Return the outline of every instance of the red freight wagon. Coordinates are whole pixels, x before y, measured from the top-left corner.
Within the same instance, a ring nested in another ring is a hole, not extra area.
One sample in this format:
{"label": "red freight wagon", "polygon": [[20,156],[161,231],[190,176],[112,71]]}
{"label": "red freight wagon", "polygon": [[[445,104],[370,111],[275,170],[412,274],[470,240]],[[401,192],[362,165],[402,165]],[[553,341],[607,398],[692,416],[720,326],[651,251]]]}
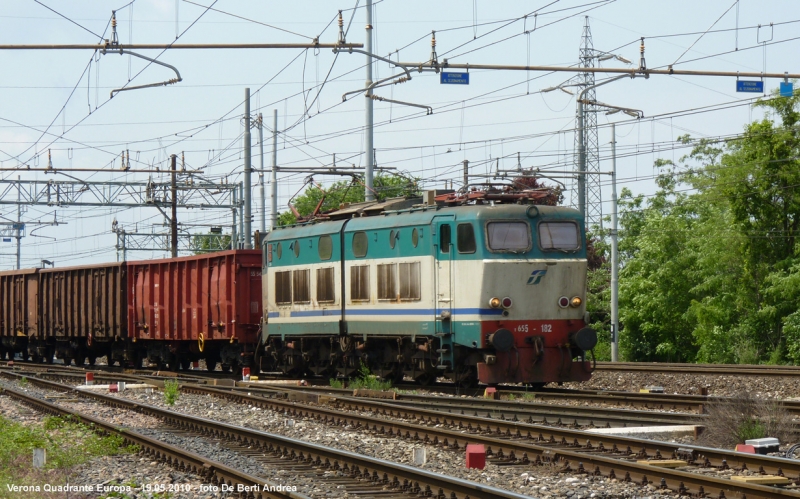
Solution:
{"label": "red freight wagon", "polygon": [[[40,328],[36,354],[41,355],[49,360],[53,354],[69,365],[74,358],[80,366],[87,357],[92,365],[97,356],[107,355],[109,364],[115,361],[123,361],[125,357],[125,339],[127,335],[127,310],[125,297],[126,283],[126,263],[110,263],[88,266],[45,269],[39,270],[39,320]],[[41,351],[46,342],[47,353]]]}
{"label": "red freight wagon", "polygon": [[38,269],[25,269],[21,270],[0,272],[0,359],[4,359],[7,352],[12,360],[16,352],[26,356],[30,338],[36,338],[38,333],[37,297],[38,293]]}
{"label": "red freight wagon", "polygon": [[218,362],[222,363],[223,370],[251,365],[258,338],[258,331],[262,315],[261,254],[260,250],[235,250],[173,259],[128,262],[129,289],[128,298],[128,333],[136,351],[145,354],[151,363],[187,368],[190,361],[205,359],[209,370],[213,370]]}

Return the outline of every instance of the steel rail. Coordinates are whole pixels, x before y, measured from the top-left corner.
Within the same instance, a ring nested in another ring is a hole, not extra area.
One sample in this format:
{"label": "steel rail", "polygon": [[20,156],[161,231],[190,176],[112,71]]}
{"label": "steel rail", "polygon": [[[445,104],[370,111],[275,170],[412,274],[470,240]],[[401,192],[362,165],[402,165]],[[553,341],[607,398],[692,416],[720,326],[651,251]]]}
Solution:
{"label": "steel rail", "polygon": [[251,487],[257,485],[261,490],[266,486],[271,488],[255,497],[282,499],[310,499],[309,496],[291,491],[283,491],[267,480],[247,474],[218,462],[141,434],[131,429],[118,426],[87,414],[62,407],[13,389],[0,387],[0,394],[16,399],[40,412],[56,415],[72,415],[80,421],[104,432],[121,436],[126,444],[138,445],[146,454],[177,468],[188,470],[204,478],[214,485],[225,484],[230,486],[240,484]]}
{"label": "steel rail", "polygon": [[[273,434],[180,413],[94,392],[88,392],[44,380],[32,379],[28,381],[50,388],[97,400],[105,404],[139,412],[160,418],[177,427],[239,442],[300,461],[337,469],[344,464],[344,470],[349,470],[353,476],[384,484],[387,488],[418,495],[445,498],[527,499],[527,496],[485,485],[431,472],[405,465]],[[91,417],[91,422],[99,422],[113,428],[117,427]],[[53,406],[67,413],[67,409]],[[32,396],[33,400],[46,403]],[[20,392],[6,389],[15,394]]]}
{"label": "steel rail", "polygon": [[775,366],[765,367],[733,365],[670,364],[642,364],[634,363],[628,364],[606,363],[598,363],[596,370],[602,371],[640,372],[659,373],[669,373],[704,374],[742,376],[763,376],[767,377],[780,376],[800,376],[800,368],[792,366]]}

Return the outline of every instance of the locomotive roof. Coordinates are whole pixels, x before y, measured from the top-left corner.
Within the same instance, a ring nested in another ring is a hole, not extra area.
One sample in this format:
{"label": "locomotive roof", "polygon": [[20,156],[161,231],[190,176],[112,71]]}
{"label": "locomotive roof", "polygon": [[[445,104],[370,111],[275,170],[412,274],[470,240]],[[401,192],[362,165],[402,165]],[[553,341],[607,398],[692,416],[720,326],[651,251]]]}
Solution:
{"label": "locomotive roof", "polygon": [[[484,220],[492,218],[505,219],[527,217],[528,209],[535,208],[538,212],[538,218],[560,218],[570,220],[581,220],[580,213],[573,208],[557,206],[509,204],[483,204],[479,205],[444,206],[434,205],[419,206],[410,209],[388,210],[375,215],[351,218],[347,226],[347,231],[381,229],[393,227],[417,225],[429,225],[436,216],[454,216],[455,220]],[[279,227],[267,234],[266,240],[280,240],[290,238],[307,237],[338,233],[347,220],[326,220]]]}

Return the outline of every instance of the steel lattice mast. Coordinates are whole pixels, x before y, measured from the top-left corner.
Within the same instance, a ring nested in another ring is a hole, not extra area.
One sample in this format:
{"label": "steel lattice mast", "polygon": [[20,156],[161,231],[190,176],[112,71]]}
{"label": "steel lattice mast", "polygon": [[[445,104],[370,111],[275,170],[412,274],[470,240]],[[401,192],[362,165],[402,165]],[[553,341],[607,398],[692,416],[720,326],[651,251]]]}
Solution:
{"label": "steel lattice mast", "polygon": [[[583,107],[583,120],[582,129],[575,136],[575,171],[578,172],[577,208],[583,212],[587,228],[597,226],[602,227],[602,200],[600,184],[600,176],[596,174],[600,171],[599,146],[597,127],[597,107],[592,104],[579,103],[577,108]],[[583,26],[580,53],[580,68],[594,68],[596,57],[593,44],[588,15]],[[595,86],[595,73],[589,71],[580,73],[576,78],[579,89],[588,89],[584,94],[584,100],[590,102],[596,102],[595,88],[589,88]],[[573,196],[573,205],[575,205],[575,196]],[[583,148],[580,147],[583,140]]]}

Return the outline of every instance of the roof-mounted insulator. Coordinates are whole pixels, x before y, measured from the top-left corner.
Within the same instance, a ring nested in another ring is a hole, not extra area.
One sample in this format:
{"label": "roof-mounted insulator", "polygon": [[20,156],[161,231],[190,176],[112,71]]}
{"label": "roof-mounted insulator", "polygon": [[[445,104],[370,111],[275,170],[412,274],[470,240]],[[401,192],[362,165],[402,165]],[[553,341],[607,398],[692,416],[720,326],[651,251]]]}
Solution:
{"label": "roof-mounted insulator", "polygon": [[338,20],[339,34],[338,41],[341,45],[342,44],[346,43],[343,27],[343,21],[342,12],[343,11],[339,10],[338,15]]}
{"label": "roof-mounted insulator", "polygon": [[119,41],[117,32],[116,27],[117,29],[117,22],[115,14],[115,11],[112,11],[111,25],[112,29],[111,45],[114,46],[119,45]]}
{"label": "roof-mounted insulator", "polygon": [[50,170],[54,169],[53,168],[52,162],[51,151],[52,150],[48,149],[48,164],[47,168]]}
{"label": "roof-mounted insulator", "polygon": [[640,65],[639,69],[640,71],[644,71],[646,70],[645,53],[645,48],[644,37],[641,38],[640,51]]}
{"label": "roof-mounted insulator", "polygon": [[430,64],[433,66],[438,66],[438,57],[436,53],[436,44],[435,31],[432,31],[431,46],[431,53]]}

